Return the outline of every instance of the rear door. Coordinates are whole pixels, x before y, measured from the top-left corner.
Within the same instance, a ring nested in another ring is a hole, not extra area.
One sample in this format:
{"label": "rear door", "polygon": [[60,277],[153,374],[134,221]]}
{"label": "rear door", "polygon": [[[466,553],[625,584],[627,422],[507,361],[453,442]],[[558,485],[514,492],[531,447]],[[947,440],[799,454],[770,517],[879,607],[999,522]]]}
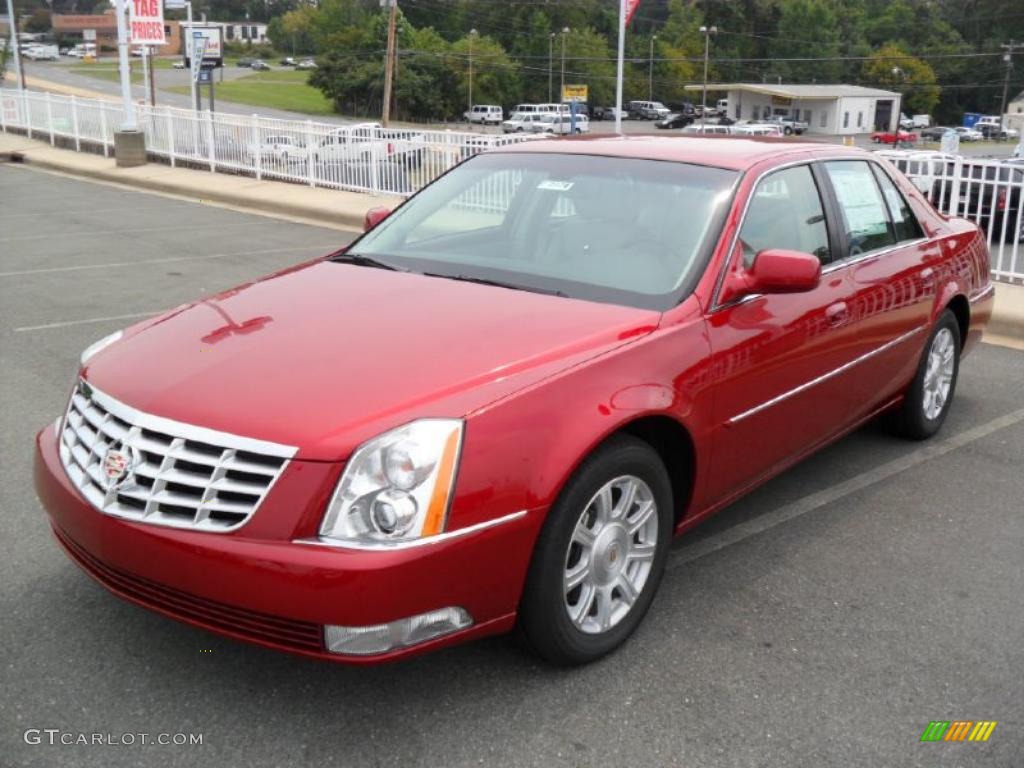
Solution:
{"label": "rear door", "polygon": [[862,416],[902,390],[914,372],[927,332],[935,297],[941,251],[939,244],[928,239],[898,186],[881,165],[871,160],[841,160],[822,162],[828,193],[833,197],[840,238],[836,268],[845,272],[854,294],[850,303],[851,349],[857,360],[857,375],[850,380],[856,417]]}
{"label": "rear door", "polygon": [[[716,384],[714,456],[711,462],[729,466],[729,472],[710,472],[709,499],[726,500],[842,429],[850,421],[846,365],[853,357],[849,344],[848,306],[852,293],[845,269],[823,274],[819,287],[807,293],[749,295],[729,304],[712,308],[707,318],[713,354],[712,369]],[[751,194],[729,269],[751,265],[757,252],[773,247],[815,254],[826,269],[832,261],[834,247],[819,180],[809,163],[769,172],[760,179]]]}

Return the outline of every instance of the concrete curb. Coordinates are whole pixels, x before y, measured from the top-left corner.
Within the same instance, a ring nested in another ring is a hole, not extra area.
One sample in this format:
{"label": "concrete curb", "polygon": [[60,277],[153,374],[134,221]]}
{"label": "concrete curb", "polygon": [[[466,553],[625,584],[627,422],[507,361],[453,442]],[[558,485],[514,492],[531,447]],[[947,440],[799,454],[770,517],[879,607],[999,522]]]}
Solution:
{"label": "concrete curb", "polygon": [[996,282],[995,302],[993,313],[986,330],[986,335],[1000,336],[1018,339],[1024,339],[1024,285]]}

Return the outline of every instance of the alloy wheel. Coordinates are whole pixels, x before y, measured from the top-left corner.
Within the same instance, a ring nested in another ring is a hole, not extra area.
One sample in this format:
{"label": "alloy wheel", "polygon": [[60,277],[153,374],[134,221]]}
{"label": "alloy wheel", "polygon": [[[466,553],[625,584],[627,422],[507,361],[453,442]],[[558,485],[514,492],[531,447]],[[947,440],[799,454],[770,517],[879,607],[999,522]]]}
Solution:
{"label": "alloy wheel", "polygon": [[933,420],[939,417],[949,397],[954,373],[955,344],[951,331],[947,328],[943,328],[934,336],[929,350],[923,384],[922,408],[927,419]]}
{"label": "alloy wheel", "polygon": [[587,634],[599,634],[607,631],[625,618],[640,595],[651,573],[658,542],[658,513],[654,495],[645,481],[633,475],[624,475],[611,480],[599,489],[585,506],[575,526],[566,555],[563,577],[563,602],[569,618],[578,629]]}

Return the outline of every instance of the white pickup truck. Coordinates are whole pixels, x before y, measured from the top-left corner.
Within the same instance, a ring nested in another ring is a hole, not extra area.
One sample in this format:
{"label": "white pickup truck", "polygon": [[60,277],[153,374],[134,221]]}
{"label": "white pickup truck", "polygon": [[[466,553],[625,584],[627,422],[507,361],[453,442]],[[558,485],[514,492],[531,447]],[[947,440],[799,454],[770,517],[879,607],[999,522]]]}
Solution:
{"label": "white pickup truck", "polygon": [[799,135],[803,134],[808,128],[808,124],[787,116],[776,115],[765,119],[762,123],[777,125],[783,135],[789,136],[794,134]]}
{"label": "white pickup truck", "polygon": [[57,45],[30,44],[23,50],[22,55],[26,58],[32,60],[42,60],[57,61],[59,57],[59,49]]}
{"label": "white pickup truck", "polygon": [[399,163],[409,168],[420,167],[426,148],[426,141],[423,134],[414,130],[385,128],[375,122],[336,128],[312,147],[314,162],[323,162],[384,160]]}

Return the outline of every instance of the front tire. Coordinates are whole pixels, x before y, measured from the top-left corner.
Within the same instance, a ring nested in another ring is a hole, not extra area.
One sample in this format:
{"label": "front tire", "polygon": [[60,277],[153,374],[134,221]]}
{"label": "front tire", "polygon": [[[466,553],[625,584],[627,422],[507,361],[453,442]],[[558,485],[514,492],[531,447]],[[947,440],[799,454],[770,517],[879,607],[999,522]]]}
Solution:
{"label": "front tire", "polygon": [[519,613],[519,631],[528,646],[543,658],[555,664],[574,665],[591,662],[609,653],[625,641],[641,622],[653,599],[664,570],[672,532],[672,493],[667,471],[656,452],[647,443],[632,437],[618,436],[609,441],[587,459],[569,481],[549,513],[531,561]]}
{"label": "front tire", "polygon": [[947,415],[953,399],[958,375],[961,344],[959,325],[952,311],[947,309],[942,314],[932,331],[921,358],[917,372],[900,406],[886,416],[886,425],[890,432],[904,438],[915,440],[927,439],[939,431]]}

